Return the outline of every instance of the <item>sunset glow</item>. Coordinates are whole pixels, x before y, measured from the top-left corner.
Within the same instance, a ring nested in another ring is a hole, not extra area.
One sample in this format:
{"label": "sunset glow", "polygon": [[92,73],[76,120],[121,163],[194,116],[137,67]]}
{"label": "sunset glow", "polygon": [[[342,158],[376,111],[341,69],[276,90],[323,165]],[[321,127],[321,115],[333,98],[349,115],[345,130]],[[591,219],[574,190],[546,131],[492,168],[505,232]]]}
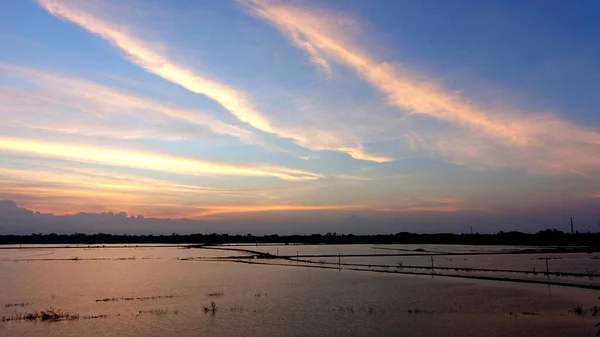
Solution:
{"label": "sunset glow", "polygon": [[[579,40],[562,39],[554,34],[561,29],[546,23],[530,31],[526,22],[516,19],[507,35],[483,16],[462,20],[463,7],[447,13],[455,24],[442,27],[438,15],[412,4],[351,1],[344,5],[334,2],[255,0],[196,2],[170,6],[169,2],[42,0],[4,4],[16,15],[0,14],[2,45],[7,46],[0,54],[0,200],[12,200],[21,208],[58,215],[108,212],[165,219],[192,219],[201,227],[206,220],[216,232],[220,223],[245,231],[244,221],[268,224],[271,231],[299,232],[322,221],[342,228],[358,218],[365,231],[429,230],[426,224],[435,222],[435,230],[462,231],[473,223],[480,224],[482,232],[505,228],[526,230],[565,225],[570,217],[577,217],[583,231],[596,227],[600,216],[600,127],[597,92],[599,49],[588,47],[598,42],[583,31]],[[385,14],[387,5],[406,13],[393,20]]]}

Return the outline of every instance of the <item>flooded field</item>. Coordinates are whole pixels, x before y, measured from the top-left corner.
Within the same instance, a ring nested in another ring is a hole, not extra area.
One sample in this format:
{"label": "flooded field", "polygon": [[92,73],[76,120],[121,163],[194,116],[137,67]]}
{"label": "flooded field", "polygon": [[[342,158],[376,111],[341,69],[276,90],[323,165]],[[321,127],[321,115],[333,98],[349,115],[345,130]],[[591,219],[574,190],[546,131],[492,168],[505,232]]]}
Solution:
{"label": "flooded field", "polygon": [[[324,336],[333,335],[356,336],[596,336],[599,321],[600,290],[579,288],[600,285],[596,274],[600,269],[599,253],[566,253],[507,254],[524,248],[497,246],[493,247],[414,245],[274,245],[213,247],[209,249],[148,245],[81,245],[68,247],[55,245],[21,249],[17,246],[4,246],[0,251],[0,336],[204,336]],[[491,276],[498,278],[536,280],[537,284],[462,278],[464,276]],[[282,258],[263,258],[255,252],[268,253]],[[569,287],[540,283],[567,282]],[[558,273],[587,274],[583,276],[554,275]],[[440,277],[437,273],[452,274],[459,277]],[[545,274],[547,260],[550,273]]]}

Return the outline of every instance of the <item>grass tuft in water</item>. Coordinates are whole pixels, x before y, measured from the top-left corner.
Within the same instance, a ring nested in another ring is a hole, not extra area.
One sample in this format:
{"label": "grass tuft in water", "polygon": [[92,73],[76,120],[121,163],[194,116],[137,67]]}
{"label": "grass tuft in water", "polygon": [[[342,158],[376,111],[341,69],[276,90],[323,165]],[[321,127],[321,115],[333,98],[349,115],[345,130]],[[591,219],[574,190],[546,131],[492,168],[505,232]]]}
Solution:
{"label": "grass tuft in water", "polygon": [[588,313],[592,316],[599,316],[600,314],[600,308],[599,306],[595,306],[591,308],[585,308],[580,304],[574,306],[572,306],[574,307],[568,311],[578,316],[584,316],[588,314]]}
{"label": "grass tuft in water", "polygon": [[371,314],[375,313],[375,308],[366,306],[364,305],[357,305],[341,306],[337,305],[337,311],[342,312],[352,313],[356,313],[363,312]]}
{"label": "grass tuft in water", "polygon": [[204,312],[207,313],[211,312],[212,314],[216,313],[218,309],[216,303],[214,301],[210,301],[212,302],[207,306],[204,307]]}
{"label": "grass tuft in water", "polygon": [[412,308],[414,309],[409,309],[406,311],[410,314],[432,314],[433,312],[429,310],[426,310],[418,308]]}
{"label": "grass tuft in water", "polygon": [[150,300],[167,299],[173,298],[176,296],[171,295],[167,295],[165,296],[160,296],[138,297],[117,297],[98,299],[94,300],[97,302],[108,302],[127,301],[146,301]]}
{"label": "grass tuft in water", "polygon": [[212,297],[220,297],[224,295],[224,293],[222,292],[211,292],[213,293],[208,293],[205,295]]}
{"label": "grass tuft in water", "polygon": [[6,309],[7,308],[14,307],[23,307],[28,305],[31,303],[8,303],[10,304],[5,304]]}
{"label": "grass tuft in water", "polygon": [[4,316],[0,317],[0,322],[13,321],[17,321],[21,320],[28,321],[34,321],[36,320],[48,322],[54,322],[68,320],[75,320],[79,319],[79,314],[73,314],[51,308],[50,309],[28,313],[18,313],[11,316]]}
{"label": "grass tuft in water", "polygon": [[82,317],[82,319],[94,319],[105,318],[109,316],[105,314],[100,314],[102,315],[87,315]]}
{"label": "grass tuft in water", "polygon": [[582,307],[584,306],[580,304],[576,305],[574,305],[570,312],[573,312],[575,315],[580,316],[580,317],[585,315],[586,314],[586,310]]}
{"label": "grass tuft in water", "polygon": [[138,315],[145,314],[149,314],[157,316],[163,316],[168,314],[169,313],[168,309],[151,309],[149,310],[140,310],[138,313]]}

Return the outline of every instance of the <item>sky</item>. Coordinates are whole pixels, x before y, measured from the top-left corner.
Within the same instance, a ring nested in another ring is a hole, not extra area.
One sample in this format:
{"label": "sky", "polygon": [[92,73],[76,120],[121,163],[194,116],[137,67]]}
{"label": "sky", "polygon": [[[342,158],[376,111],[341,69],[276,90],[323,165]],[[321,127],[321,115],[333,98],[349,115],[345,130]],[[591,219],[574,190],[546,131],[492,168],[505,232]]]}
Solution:
{"label": "sky", "polygon": [[0,232],[158,232],[303,233],[335,231],[342,233],[457,232],[537,231],[548,227],[568,231],[571,216],[578,231],[600,231],[600,54],[599,1],[426,1],[346,0],[317,1],[237,0],[176,1],[142,0],[31,1],[4,0],[0,14],[0,198]]}

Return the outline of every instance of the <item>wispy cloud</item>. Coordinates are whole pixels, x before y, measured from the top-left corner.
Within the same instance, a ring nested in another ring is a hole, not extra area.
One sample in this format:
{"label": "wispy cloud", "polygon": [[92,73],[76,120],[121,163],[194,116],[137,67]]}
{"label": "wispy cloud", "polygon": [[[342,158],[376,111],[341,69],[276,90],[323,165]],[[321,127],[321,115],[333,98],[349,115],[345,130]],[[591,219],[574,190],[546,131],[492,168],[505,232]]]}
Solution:
{"label": "wispy cloud", "polygon": [[210,188],[161,180],[153,178],[105,172],[97,170],[65,167],[61,170],[51,169],[14,169],[0,168],[0,176],[3,180],[5,186],[0,187],[0,191],[6,188],[18,186],[24,190],[29,187],[55,188],[56,190],[77,189],[100,191],[107,193],[139,193],[145,196],[152,195],[156,197],[163,195],[192,198],[200,195],[223,196],[235,198],[264,198],[265,195],[255,190],[248,191],[237,189]]}
{"label": "wispy cloud", "polygon": [[[447,138],[432,140],[427,139],[420,143],[420,147],[437,151],[457,162],[496,164],[494,160],[490,160],[487,147],[504,147],[509,155],[496,160],[507,166],[523,167],[533,172],[570,172],[575,171],[596,172],[600,171],[600,163],[595,158],[600,157],[600,133],[583,127],[579,127],[553,116],[483,108],[457,94],[445,90],[441,84],[396,63],[383,62],[365,46],[364,41],[358,41],[349,35],[344,17],[322,10],[285,4],[278,1],[258,0],[238,0],[247,7],[250,13],[274,26],[296,46],[312,56],[317,53],[330,62],[334,62],[353,69],[360,77],[387,97],[388,103],[404,112],[428,116],[462,128],[463,132],[456,139],[462,144],[455,144]],[[465,151],[464,142],[471,150]],[[415,139],[409,139],[413,147]]]}
{"label": "wispy cloud", "polygon": [[458,198],[428,197],[415,197],[413,198],[400,198],[392,201],[388,201],[385,206],[373,206],[372,208],[377,211],[386,212],[396,212],[400,213],[407,212],[448,212],[471,211],[479,211],[484,209],[480,207],[475,207],[463,200]]}
{"label": "wispy cloud", "polygon": [[348,210],[357,208],[357,206],[329,205],[298,205],[288,204],[282,205],[275,204],[271,205],[245,205],[229,206],[207,207],[200,209],[202,210],[195,211],[192,209],[188,209],[186,217],[193,218],[202,218],[204,217],[222,214],[245,213],[265,212],[288,211],[305,211],[328,210]]}
{"label": "wispy cloud", "polygon": [[[323,150],[344,152],[356,159],[379,162],[390,162],[393,158],[365,153],[361,144],[346,144],[339,146],[337,141],[319,143],[307,136],[305,132],[298,132],[292,128],[280,126],[274,126],[269,117],[256,109],[251,101],[250,95],[238,89],[202,74],[195,70],[178,63],[150,43],[128,33],[128,29],[83,9],[70,2],[50,0],[39,0],[40,5],[53,15],[72,22],[108,41],[125,52],[130,61],[146,70],[171,82],[179,85],[194,93],[205,95],[217,102],[240,120],[259,130],[293,140],[298,144],[313,150]],[[310,54],[313,62],[328,72],[331,71],[329,64],[321,57],[320,52],[308,45],[303,46]]]}
{"label": "wispy cloud", "polygon": [[335,175],[336,178],[344,180],[366,181],[370,181],[374,179],[370,177],[368,177],[360,176],[344,174],[338,174],[340,175]]}
{"label": "wispy cloud", "polygon": [[481,210],[477,208],[464,207],[451,205],[440,205],[438,206],[406,206],[402,207],[380,208],[375,208],[376,211],[395,213],[422,212],[449,212],[472,211]]}
{"label": "wispy cloud", "polygon": [[[9,114],[0,123],[10,123],[14,125],[77,134],[110,136],[120,138],[163,138],[170,139],[193,138],[203,134],[199,127],[213,134],[231,136],[247,143],[253,142],[251,131],[239,126],[223,122],[202,111],[176,107],[87,80],[8,64],[0,64],[0,73],[12,76],[31,85],[23,88],[0,89],[0,114]],[[62,118],[47,118],[53,113],[59,114]],[[123,123],[128,120],[136,121],[131,123]],[[18,111],[28,112],[16,115]],[[69,115],[67,122],[65,115]]]}
{"label": "wispy cloud", "polygon": [[77,145],[4,137],[0,137],[0,150],[12,152],[29,154],[41,157],[53,157],[72,161],[126,167],[179,174],[196,175],[219,175],[267,177],[273,177],[285,180],[313,180],[323,177],[316,173],[280,167],[264,166],[239,166],[172,156],[158,153],[149,153],[119,149]]}
{"label": "wispy cloud", "polygon": [[395,160],[395,158],[387,156],[382,156],[371,154],[365,152],[362,146],[358,146],[354,148],[342,148],[343,151],[348,153],[352,158],[361,160],[370,161],[381,163],[391,162]]}
{"label": "wispy cloud", "polygon": [[47,11],[56,16],[72,22],[110,42],[127,54],[130,61],[150,72],[179,85],[195,93],[205,95],[215,100],[235,115],[238,119],[266,132],[272,132],[272,128],[267,118],[253,108],[243,93],[229,86],[210,79],[180,65],[176,64],[165,55],[154,49],[150,44],[127,33],[126,29],[105,21],[73,6],[69,6],[66,1],[40,0],[39,2]]}
{"label": "wispy cloud", "polygon": [[[289,197],[297,193],[317,193],[322,188],[330,188],[332,185],[326,185],[309,180],[303,182],[271,184],[240,188],[236,187],[215,187],[211,185],[221,186],[223,181],[217,177],[202,179],[186,173],[169,174],[165,171],[155,175],[152,171],[137,170],[133,173],[125,173],[122,167],[107,163],[99,165],[84,158],[82,163],[68,160],[57,160],[55,156],[43,157],[31,157],[31,153],[19,153],[17,158],[5,157],[5,167],[0,167],[0,199],[14,200],[20,205],[36,211],[59,214],[72,214],[80,212],[126,211],[130,215],[140,215],[164,218],[206,218],[213,214],[256,212],[275,210],[302,210],[339,208],[343,206],[329,207],[317,203],[311,206],[300,206],[304,203]],[[207,182],[211,187],[200,185]],[[0,156],[5,152],[0,147]]]}
{"label": "wispy cloud", "polygon": [[526,141],[520,133],[522,130],[507,128],[480,111],[465,102],[459,97],[445,93],[439,85],[433,82],[422,79],[411,78],[408,72],[391,63],[377,62],[375,56],[368,53],[349,39],[338,23],[345,20],[331,20],[332,15],[324,11],[319,11],[285,5],[281,5],[277,2],[264,0],[241,0],[240,2],[248,6],[253,14],[265,20],[280,30],[298,47],[306,51],[306,46],[311,46],[311,50],[316,49],[340,63],[353,68],[360,75],[375,87],[387,95],[390,103],[400,108],[479,128],[518,143]]}
{"label": "wispy cloud", "polygon": [[303,49],[310,55],[310,59],[313,63],[324,71],[327,75],[331,75],[332,71],[332,68],[328,61],[324,58],[320,51],[308,41],[307,41],[297,34],[297,32],[292,30],[288,32],[289,37],[293,40],[295,44],[299,46]]}

